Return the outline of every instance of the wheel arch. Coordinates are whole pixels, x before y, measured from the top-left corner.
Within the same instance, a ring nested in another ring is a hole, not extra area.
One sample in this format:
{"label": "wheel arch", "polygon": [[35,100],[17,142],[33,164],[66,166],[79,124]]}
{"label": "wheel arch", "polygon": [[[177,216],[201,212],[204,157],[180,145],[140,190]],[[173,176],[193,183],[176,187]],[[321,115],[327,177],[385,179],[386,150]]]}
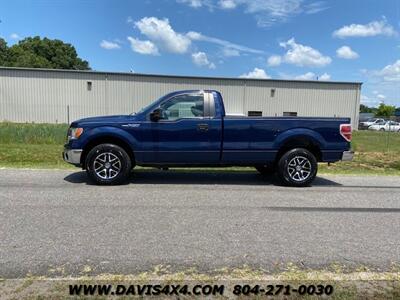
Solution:
{"label": "wheel arch", "polygon": [[130,143],[123,138],[119,136],[111,135],[102,135],[94,137],[87,142],[83,148],[83,149],[81,157],[81,164],[83,169],[87,168],[86,167],[86,163],[85,165],[86,158],[91,149],[92,149],[96,146],[102,144],[113,144],[123,148],[128,155],[131,160],[132,166],[136,165],[135,164],[135,158],[134,151]]}
{"label": "wheel arch", "polygon": [[278,150],[275,161],[279,161],[283,154],[292,149],[298,148],[302,148],[306,149],[312,153],[316,158],[318,162],[322,161],[322,154],[321,150],[322,146],[318,139],[310,135],[304,134],[300,134],[296,135],[292,135],[282,140],[279,145]]}

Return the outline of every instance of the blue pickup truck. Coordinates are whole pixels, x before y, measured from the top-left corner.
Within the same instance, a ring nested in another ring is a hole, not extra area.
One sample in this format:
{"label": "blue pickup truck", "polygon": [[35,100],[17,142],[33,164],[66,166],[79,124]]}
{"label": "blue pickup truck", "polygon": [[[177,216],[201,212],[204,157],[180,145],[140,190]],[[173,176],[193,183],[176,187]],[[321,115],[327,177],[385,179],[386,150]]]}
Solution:
{"label": "blue pickup truck", "polygon": [[68,131],[63,157],[65,161],[85,169],[90,179],[96,183],[104,185],[121,183],[127,179],[133,167],[137,165],[161,168],[174,167],[207,167],[252,166],[262,174],[275,173],[285,185],[300,187],[310,185],[316,175],[319,162],[335,162],[341,160],[351,160],[353,156],[350,146],[352,131],[349,118],[281,117],[251,117],[226,115],[222,97],[219,92],[212,90],[189,90],[169,93],[135,114],[86,118],[73,122]]}

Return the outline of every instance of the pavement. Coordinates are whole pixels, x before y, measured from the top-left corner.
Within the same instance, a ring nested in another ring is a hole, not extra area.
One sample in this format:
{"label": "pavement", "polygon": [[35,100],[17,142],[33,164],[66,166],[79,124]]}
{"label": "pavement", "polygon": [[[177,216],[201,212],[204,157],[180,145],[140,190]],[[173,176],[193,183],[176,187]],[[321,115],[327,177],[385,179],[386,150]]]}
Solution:
{"label": "pavement", "polygon": [[336,263],[356,268],[361,265],[380,270],[388,269],[400,260],[400,177],[350,176],[319,176],[311,188],[290,188],[277,185],[273,178],[265,178],[255,172],[218,173],[159,171],[139,171],[134,173],[129,183],[121,186],[102,187],[88,184],[86,174],[79,170],[36,170],[0,169],[0,278],[21,278],[29,274],[51,276],[110,273],[125,274],[147,271],[158,265],[170,266],[173,271],[194,267],[201,271],[210,271],[223,267],[240,267],[244,265],[269,270],[276,270],[291,262],[306,268],[323,268]]}

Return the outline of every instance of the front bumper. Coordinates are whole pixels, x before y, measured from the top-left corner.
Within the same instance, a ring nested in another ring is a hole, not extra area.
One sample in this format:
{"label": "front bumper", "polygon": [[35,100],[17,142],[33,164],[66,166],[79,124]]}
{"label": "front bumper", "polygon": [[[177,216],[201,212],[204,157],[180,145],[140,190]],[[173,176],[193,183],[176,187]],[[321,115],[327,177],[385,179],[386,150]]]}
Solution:
{"label": "front bumper", "polygon": [[63,157],[64,161],[65,161],[71,164],[78,166],[82,163],[81,162],[82,149],[70,149],[64,148],[63,155],[62,153]]}
{"label": "front bumper", "polygon": [[354,151],[344,151],[342,155],[342,159],[340,160],[345,161],[351,161],[353,159],[354,155]]}

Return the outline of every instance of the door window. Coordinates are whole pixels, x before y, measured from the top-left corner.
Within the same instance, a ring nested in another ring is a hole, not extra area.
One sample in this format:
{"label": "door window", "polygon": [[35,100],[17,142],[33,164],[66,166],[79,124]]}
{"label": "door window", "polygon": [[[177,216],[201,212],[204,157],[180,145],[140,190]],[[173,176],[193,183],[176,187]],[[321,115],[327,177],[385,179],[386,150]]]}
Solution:
{"label": "door window", "polygon": [[202,94],[184,94],[172,98],[163,103],[160,107],[162,111],[162,120],[174,120],[184,118],[200,118],[204,117],[204,98]]}

